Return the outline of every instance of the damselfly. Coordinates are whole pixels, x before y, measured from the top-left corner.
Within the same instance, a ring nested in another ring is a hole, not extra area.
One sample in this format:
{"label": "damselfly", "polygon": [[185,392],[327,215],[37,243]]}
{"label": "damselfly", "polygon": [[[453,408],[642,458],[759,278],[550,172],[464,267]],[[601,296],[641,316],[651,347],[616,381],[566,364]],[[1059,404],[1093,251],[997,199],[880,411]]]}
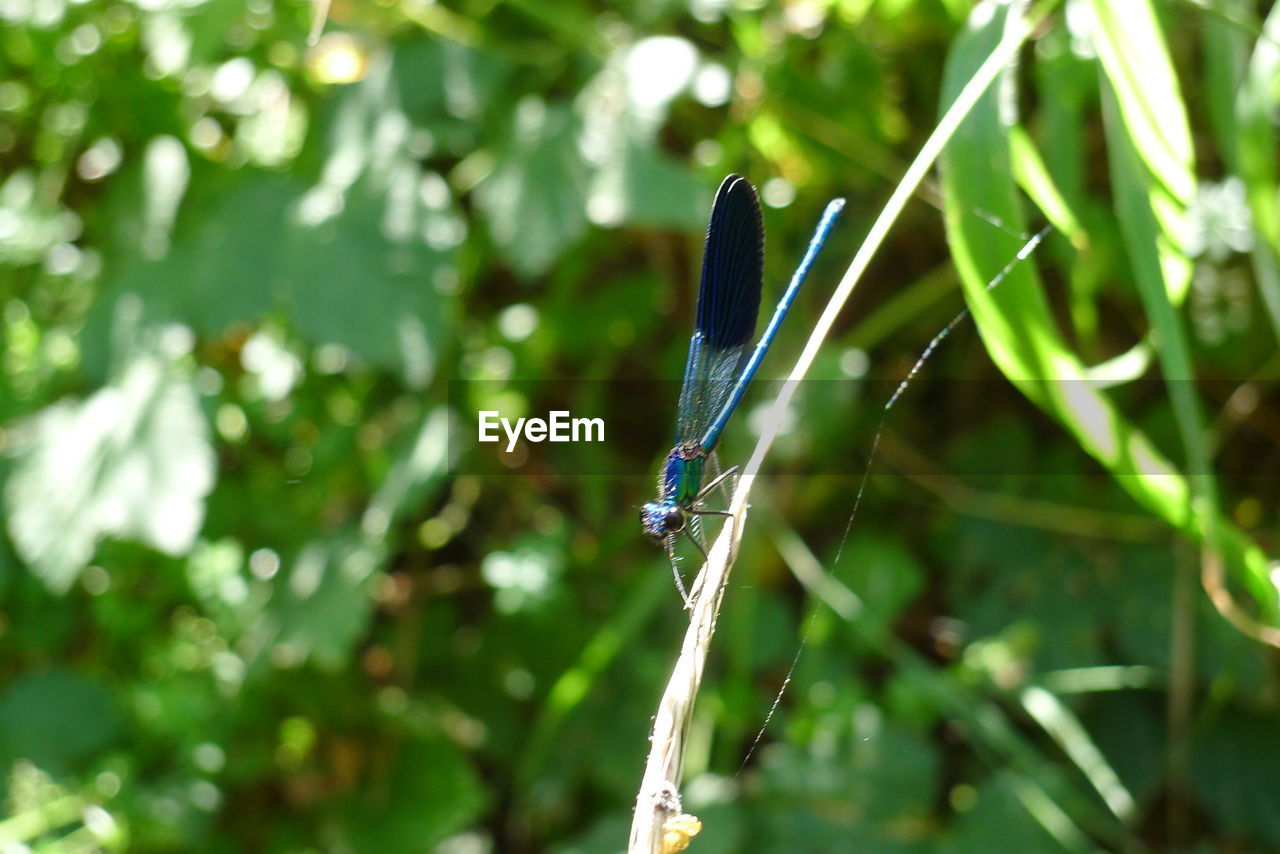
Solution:
{"label": "damselfly", "polygon": [[706,559],[706,552],[698,537],[689,531],[691,519],[701,515],[727,515],[726,511],[702,508],[704,499],[738,470],[734,466],[703,485],[703,475],[729,417],[740,402],[844,204],[843,198],[830,201],[805,252],[754,351],[747,350],[755,330],[762,288],[764,241],[762,214],[756,191],[746,179],[736,174],[727,176],[716,193],[708,225],[695,324],[678,403],[675,444],[658,474],[658,500],[642,505],[640,516],[644,533],[665,546],[681,596],[685,594],[675,555],[675,536],[684,531]]}

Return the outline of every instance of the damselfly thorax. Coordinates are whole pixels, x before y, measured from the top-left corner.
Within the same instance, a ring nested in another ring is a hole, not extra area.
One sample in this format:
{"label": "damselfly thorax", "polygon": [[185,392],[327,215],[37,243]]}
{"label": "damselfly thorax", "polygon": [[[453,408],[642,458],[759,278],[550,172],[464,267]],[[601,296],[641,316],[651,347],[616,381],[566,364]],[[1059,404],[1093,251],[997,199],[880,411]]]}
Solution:
{"label": "damselfly thorax", "polygon": [[680,532],[685,528],[687,512],[692,509],[698,498],[707,457],[703,449],[695,443],[684,443],[673,448],[658,474],[658,501],[643,504],[641,511],[642,528],[647,535],[660,542],[666,537]]}

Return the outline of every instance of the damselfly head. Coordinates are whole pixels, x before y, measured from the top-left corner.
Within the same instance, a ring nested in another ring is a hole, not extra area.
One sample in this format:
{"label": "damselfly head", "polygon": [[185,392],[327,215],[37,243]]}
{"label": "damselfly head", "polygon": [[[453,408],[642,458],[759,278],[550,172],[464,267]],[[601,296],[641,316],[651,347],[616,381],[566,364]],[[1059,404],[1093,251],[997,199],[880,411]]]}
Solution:
{"label": "damselfly head", "polygon": [[669,503],[650,502],[643,505],[640,510],[640,518],[644,532],[655,541],[660,542],[668,536],[683,530],[685,523],[685,515],[677,505]]}

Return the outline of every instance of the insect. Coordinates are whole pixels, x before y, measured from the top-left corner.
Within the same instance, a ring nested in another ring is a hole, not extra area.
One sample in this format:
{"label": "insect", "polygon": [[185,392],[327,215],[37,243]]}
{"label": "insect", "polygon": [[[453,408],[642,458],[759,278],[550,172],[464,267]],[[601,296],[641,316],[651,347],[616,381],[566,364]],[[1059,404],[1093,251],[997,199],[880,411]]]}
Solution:
{"label": "insect", "polygon": [[639,509],[642,528],[648,536],[665,547],[681,596],[689,603],[676,563],[675,539],[683,531],[706,558],[706,550],[691,530],[692,520],[701,515],[728,515],[726,511],[702,508],[703,499],[738,471],[732,467],[703,484],[709,458],[716,469],[713,453],[725,425],[745,393],[843,207],[844,199],[830,201],[802,258],[754,350],[748,349],[755,330],[762,291],[764,239],[761,209],[755,188],[743,177],[732,173],[721,183],[714,200],[708,224],[695,323],[678,403],[675,443],[658,473],[658,498]]}

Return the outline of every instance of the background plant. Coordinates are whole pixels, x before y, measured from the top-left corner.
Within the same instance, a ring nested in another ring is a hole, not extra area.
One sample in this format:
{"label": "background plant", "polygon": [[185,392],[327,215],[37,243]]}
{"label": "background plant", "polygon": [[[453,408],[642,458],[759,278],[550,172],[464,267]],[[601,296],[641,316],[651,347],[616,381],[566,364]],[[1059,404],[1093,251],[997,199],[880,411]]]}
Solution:
{"label": "background plant", "polygon": [[[843,264],[939,115],[1018,8],[944,0],[761,4],[334,3],[323,40],[309,49],[310,6],[231,2],[36,3],[0,6],[0,254],[4,365],[0,375],[5,523],[0,541],[0,764],[6,776],[0,839],[36,850],[613,851],[623,846],[651,710],[681,628],[666,566],[633,523],[669,434],[674,387],[683,360],[706,202],[726,171],[748,174],[765,197],[770,285],[782,282],[828,197],[849,196],[849,214],[765,368],[780,374]],[[875,262],[798,403],[755,504],[687,757],[686,805],[705,821],[701,850],[1028,850],[1268,850],[1279,846],[1275,654],[1256,639],[1275,629],[1276,337],[1280,332],[1275,134],[1280,17],[1264,3],[1074,0],[1051,6],[1014,68],[969,120]],[[484,407],[531,414],[565,403],[607,415],[612,441],[513,472],[499,458],[458,457],[448,424]],[[960,308],[962,288],[979,330],[960,326],[894,411],[844,555],[834,562],[880,407],[929,339]],[[1042,221],[1056,227],[1043,248],[990,295],[983,287]],[[804,634],[809,640],[763,746],[738,770]],[[813,611],[800,581],[820,567],[841,581]],[[750,448],[749,416],[726,437],[729,458]]]}

